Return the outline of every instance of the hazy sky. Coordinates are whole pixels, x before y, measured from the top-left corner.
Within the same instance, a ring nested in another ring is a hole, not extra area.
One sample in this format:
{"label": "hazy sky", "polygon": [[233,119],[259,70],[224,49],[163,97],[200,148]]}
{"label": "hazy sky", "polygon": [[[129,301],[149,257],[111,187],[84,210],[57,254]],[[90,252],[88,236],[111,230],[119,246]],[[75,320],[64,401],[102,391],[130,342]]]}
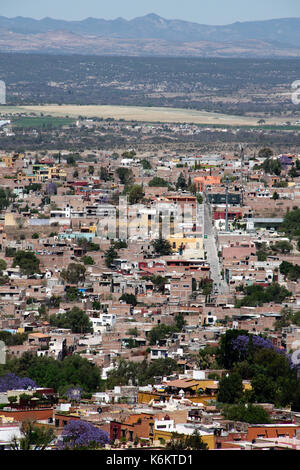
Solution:
{"label": "hazy sky", "polygon": [[33,17],[39,19],[47,16],[59,19],[79,20],[89,17],[112,19],[119,17],[130,19],[150,13],[155,13],[168,19],[181,19],[206,24],[226,24],[238,21],[247,21],[286,17],[300,17],[300,0],[294,0],[179,0],[104,0],[12,0],[6,1],[0,0],[0,16],[14,17],[19,16]]}

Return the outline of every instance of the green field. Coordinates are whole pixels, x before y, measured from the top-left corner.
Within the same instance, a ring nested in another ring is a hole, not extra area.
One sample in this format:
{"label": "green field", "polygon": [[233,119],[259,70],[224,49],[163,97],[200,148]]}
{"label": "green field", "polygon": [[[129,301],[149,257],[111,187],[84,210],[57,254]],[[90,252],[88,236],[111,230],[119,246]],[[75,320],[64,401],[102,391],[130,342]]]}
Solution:
{"label": "green field", "polygon": [[60,128],[64,126],[69,125],[75,122],[75,119],[59,117],[53,117],[49,116],[41,117],[31,117],[14,117],[12,120],[13,126],[17,128],[36,129],[51,129]]}

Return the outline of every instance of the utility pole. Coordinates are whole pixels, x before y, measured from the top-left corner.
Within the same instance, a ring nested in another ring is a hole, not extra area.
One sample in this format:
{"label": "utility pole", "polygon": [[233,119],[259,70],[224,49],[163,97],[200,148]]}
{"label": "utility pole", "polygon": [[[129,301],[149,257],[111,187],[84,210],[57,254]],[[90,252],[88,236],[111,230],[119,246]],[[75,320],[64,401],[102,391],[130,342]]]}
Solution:
{"label": "utility pole", "polygon": [[226,220],[225,231],[227,232],[229,231],[228,216],[228,175],[226,178],[226,209],[225,222]]}
{"label": "utility pole", "polygon": [[241,168],[241,207],[245,206],[244,205],[244,149],[242,145],[240,145],[240,150]]}

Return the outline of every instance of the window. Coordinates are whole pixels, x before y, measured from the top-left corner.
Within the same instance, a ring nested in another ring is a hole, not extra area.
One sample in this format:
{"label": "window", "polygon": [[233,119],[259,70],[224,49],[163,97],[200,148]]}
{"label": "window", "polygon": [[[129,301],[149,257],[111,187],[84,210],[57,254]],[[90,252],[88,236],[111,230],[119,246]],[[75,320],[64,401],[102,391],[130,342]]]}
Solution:
{"label": "window", "polygon": [[118,428],[114,427],[113,430],[113,440],[117,439]]}

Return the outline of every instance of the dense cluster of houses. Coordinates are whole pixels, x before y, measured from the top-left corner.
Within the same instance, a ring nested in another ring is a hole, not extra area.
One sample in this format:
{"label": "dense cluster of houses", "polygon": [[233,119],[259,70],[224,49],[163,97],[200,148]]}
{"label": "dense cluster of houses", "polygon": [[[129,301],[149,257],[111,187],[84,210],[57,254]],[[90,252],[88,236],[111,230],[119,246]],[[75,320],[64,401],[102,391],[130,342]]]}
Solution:
{"label": "dense cluster of houses", "polygon": [[[3,204],[0,219],[0,257],[5,263],[1,273],[0,298],[0,331],[27,334],[23,344],[6,347],[6,355],[19,358],[26,351],[60,360],[66,355],[79,354],[99,367],[103,381],[121,359],[138,362],[170,357],[181,365],[181,372],[168,376],[155,377],[155,383],[147,386],[129,385],[95,393],[90,400],[66,403],[58,399],[41,407],[12,406],[7,399],[17,391],[0,393],[0,403],[8,405],[0,410],[0,446],[6,447],[13,434],[18,434],[21,421],[31,419],[54,426],[58,434],[71,419],[85,419],[109,433],[110,441],[120,446],[164,446],[174,433],[191,435],[196,428],[210,449],[300,449],[300,414],[263,404],[274,419],[273,425],[253,425],[225,420],[215,404],[219,381],[223,371],[199,370],[196,354],[207,345],[215,346],[228,328],[250,331],[255,334],[267,333],[275,346],[291,352],[300,346],[300,327],[293,325],[275,331],[274,326],[285,306],[295,311],[300,308],[300,291],[298,281],[288,281],[279,268],[283,261],[299,265],[300,253],[295,244],[287,253],[272,249],[278,242],[289,241],[280,230],[285,214],[296,206],[300,197],[300,177],[288,175],[299,159],[299,155],[280,155],[282,171],[280,176],[268,174],[261,168],[264,158],[245,157],[242,162],[239,155],[202,155],[185,157],[160,151],[155,155],[113,155],[94,151],[92,162],[83,155],[73,162],[68,154],[0,154],[0,185],[8,201]],[[276,281],[293,293],[284,305],[271,302],[259,307],[236,307],[236,301],[243,297],[242,288],[255,285],[267,287]],[[92,329],[90,333],[75,333],[70,329],[57,327],[49,320],[54,316],[70,312],[76,305],[90,318]],[[152,345],[149,340],[151,330],[160,325],[173,325],[177,314],[183,315],[186,324],[181,332],[174,332]],[[33,253],[39,261],[39,272],[29,274],[13,261],[19,251]],[[142,196],[128,203],[128,182],[120,179],[120,167],[131,175],[130,183],[142,188]],[[84,265],[84,278],[72,282],[61,275],[71,264]],[[168,253],[158,253],[153,242],[166,239],[170,249]],[[113,261],[107,263],[107,251],[119,241]],[[131,294],[136,301],[127,303],[123,294]],[[258,254],[262,246],[267,252],[263,261]],[[41,389],[44,394],[54,396],[54,391]],[[67,293],[71,290],[76,293],[72,299]]]}

